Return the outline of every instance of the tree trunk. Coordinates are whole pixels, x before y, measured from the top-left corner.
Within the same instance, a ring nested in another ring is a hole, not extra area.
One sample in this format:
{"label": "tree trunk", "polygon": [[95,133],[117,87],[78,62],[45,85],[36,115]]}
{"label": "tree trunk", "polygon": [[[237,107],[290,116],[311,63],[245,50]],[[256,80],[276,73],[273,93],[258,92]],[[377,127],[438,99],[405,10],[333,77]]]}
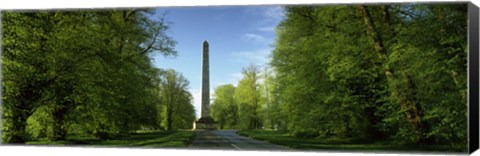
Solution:
{"label": "tree trunk", "polygon": [[25,143],[27,140],[26,126],[28,117],[31,116],[35,107],[34,102],[38,101],[40,95],[31,88],[37,88],[33,85],[29,85],[21,90],[19,95],[15,96],[18,101],[13,101],[8,105],[13,105],[13,107],[8,109],[12,111],[11,115],[5,120],[11,120],[11,127],[4,131],[4,138],[2,135],[2,141],[5,143]]}
{"label": "tree trunk", "polygon": [[68,108],[63,107],[56,110],[52,113],[54,122],[53,129],[53,135],[50,139],[50,140],[55,141],[61,140],[65,140],[66,136],[66,129],[64,126],[65,117],[67,109]]}
{"label": "tree trunk", "polygon": [[171,107],[169,107],[167,113],[167,130],[172,130],[172,111]]}
{"label": "tree trunk", "polygon": [[167,130],[172,130],[173,126],[172,128],[173,123],[172,123],[173,121],[172,116],[173,118],[173,95],[169,95],[172,96],[172,97],[169,98],[169,102],[167,110]]}
{"label": "tree trunk", "polygon": [[163,110],[162,112],[163,108],[163,107],[160,103],[157,109],[158,109],[158,120],[159,124],[158,122],[158,128],[161,129],[162,129],[162,116]]}
{"label": "tree trunk", "polygon": [[[373,39],[374,43],[374,48],[377,55],[382,62],[382,65],[384,69],[384,74],[387,79],[387,82],[390,88],[390,92],[395,98],[399,100],[399,103],[402,110],[406,110],[405,114],[407,118],[407,120],[411,125],[413,130],[417,132],[420,135],[423,128],[423,124],[421,121],[421,117],[419,112],[419,108],[416,103],[412,98],[414,93],[413,83],[412,80],[408,74],[405,74],[404,77],[407,81],[407,86],[403,86],[407,88],[407,93],[402,93],[399,85],[395,84],[394,70],[387,66],[388,60],[383,42],[381,37],[377,31],[371,15],[366,6],[358,6],[363,16],[364,21],[367,28],[367,32],[369,36]],[[385,13],[384,14],[388,20],[388,10],[384,9]]]}
{"label": "tree trunk", "polygon": [[72,83],[69,82],[72,82],[67,80],[67,83],[62,84],[61,87],[57,87],[53,89],[57,90],[55,95],[56,97],[56,104],[52,113],[54,126],[53,124],[53,136],[49,137],[51,141],[52,140],[54,141],[61,140],[65,140],[66,138],[67,130],[65,126],[65,120],[67,113],[71,110],[76,106],[74,102],[74,101],[67,99],[67,97],[73,93],[74,87]]}
{"label": "tree trunk", "polygon": [[28,115],[22,113],[22,110],[12,110],[12,120],[11,124],[12,124],[11,128],[5,131],[3,131],[4,135],[2,138],[3,143],[24,143],[27,141],[26,138],[26,130],[25,132],[26,126],[26,122]]}

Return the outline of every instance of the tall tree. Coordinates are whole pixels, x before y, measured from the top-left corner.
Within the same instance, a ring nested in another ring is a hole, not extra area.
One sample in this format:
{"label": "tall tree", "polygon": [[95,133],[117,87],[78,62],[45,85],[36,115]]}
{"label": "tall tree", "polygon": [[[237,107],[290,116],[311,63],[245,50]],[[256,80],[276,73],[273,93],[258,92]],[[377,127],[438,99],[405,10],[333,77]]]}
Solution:
{"label": "tall tree", "polygon": [[242,69],[243,79],[239,83],[237,88],[235,90],[235,97],[238,104],[240,124],[241,127],[245,129],[257,129],[262,127],[262,121],[260,117],[260,107],[261,109],[260,100],[259,86],[258,82],[260,78],[260,68],[252,63],[251,65],[247,67]]}
{"label": "tall tree", "polygon": [[[152,66],[148,55],[155,52],[165,55],[176,55],[174,48],[176,42],[165,33],[168,28],[168,24],[161,19],[156,20],[149,16],[153,12],[147,9],[137,10],[81,11],[42,11],[34,13],[28,12],[2,12],[4,18],[3,28],[5,44],[2,59],[4,70],[3,93],[4,104],[2,109],[4,113],[2,140],[7,143],[22,143],[26,141],[30,132],[26,132],[27,120],[33,123],[38,120],[51,122],[38,128],[32,128],[45,132],[46,127],[51,127],[52,131],[48,136],[52,140],[60,140],[64,139],[70,127],[74,126],[73,131],[78,131],[78,125],[84,125],[85,130],[98,134],[116,130],[126,131],[146,125],[154,126],[155,119],[140,115],[144,113],[157,114],[147,110],[155,110],[157,98],[153,95],[159,96],[155,93],[157,70]],[[141,121],[136,125],[128,124],[135,120]],[[140,99],[145,96],[150,98]],[[25,73],[20,75],[15,73]],[[30,31],[34,33],[25,33]],[[122,113],[113,113],[117,111]]]}
{"label": "tall tree", "polygon": [[220,129],[230,129],[230,128],[234,129],[238,127],[238,108],[237,104],[235,100],[235,89],[236,89],[233,85],[229,84],[225,85],[222,85],[215,88],[214,94],[213,103],[211,107],[212,117],[218,122],[219,122]]}
{"label": "tall tree", "polygon": [[196,118],[195,113],[195,109],[193,105],[193,97],[189,91],[183,90],[183,91],[177,100],[179,102],[177,102],[173,116],[173,120],[175,121],[172,126],[173,128],[171,129],[192,129],[193,127],[193,122],[194,122]]}
{"label": "tall tree", "polygon": [[[277,36],[271,64],[275,72],[275,83],[273,91],[274,103],[279,105],[281,116],[285,120],[287,130],[298,136],[334,136],[348,138],[374,138],[375,140],[390,139],[398,143],[408,143],[427,144],[451,142],[450,145],[460,145],[465,142],[466,110],[465,90],[466,58],[466,4],[444,4],[440,5],[422,4],[403,4],[401,5],[382,5],[368,6],[364,5],[344,6],[293,6],[285,8],[286,17],[277,28]],[[461,120],[452,120],[454,115]],[[455,113],[445,113],[450,110]]]}
{"label": "tall tree", "polygon": [[180,109],[177,108],[181,105],[179,104],[185,97],[184,95],[187,89],[189,83],[187,79],[186,79],[179,73],[175,71],[170,69],[170,70],[165,71],[165,73],[162,77],[161,84],[161,92],[163,99],[164,104],[165,102],[166,116],[166,126],[167,130],[173,130],[173,126],[175,121],[174,118],[174,114],[179,113],[181,114]]}

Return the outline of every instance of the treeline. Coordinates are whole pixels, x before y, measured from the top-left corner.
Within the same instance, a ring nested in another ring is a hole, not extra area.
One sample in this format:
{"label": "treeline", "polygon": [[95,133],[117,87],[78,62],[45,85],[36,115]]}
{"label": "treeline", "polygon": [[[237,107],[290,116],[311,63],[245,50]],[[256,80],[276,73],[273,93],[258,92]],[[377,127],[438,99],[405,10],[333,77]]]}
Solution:
{"label": "treeline", "polygon": [[431,144],[467,147],[467,4],[445,4],[354,5],[332,6],[289,6],[285,8],[286,16],[276,29],[277,36],[270,66],[272,70],[261,71],[259,67],[252,66],[243,70],[244,77],[237,86],[227,85],[218,87],[215,91],[215,98],[212,108],[213,115],[223,128],[262,129],[272,129],[285,131],[299,137],[337,138],[405,144]]}
{"label": "treeline", "polygon": [[151,62],[151,55],[176,56],[175,46],[176,42],[165,33],[170,27],[163,17],[153,17],[154,11],[146,9],[134,9],[136,10],[60,11],[13,12],[2,12],[3,51],[2,56],[2,143],[24,143],[31,140],[46,139],[54,141],[67,139],[67,136],[81,135],[104,139],[116,134],[124,134],[141,130],[190,128],[195,118],[191,95],[187,91],[188,82],[178,73],[172,70],[164,70],[154,67]]}

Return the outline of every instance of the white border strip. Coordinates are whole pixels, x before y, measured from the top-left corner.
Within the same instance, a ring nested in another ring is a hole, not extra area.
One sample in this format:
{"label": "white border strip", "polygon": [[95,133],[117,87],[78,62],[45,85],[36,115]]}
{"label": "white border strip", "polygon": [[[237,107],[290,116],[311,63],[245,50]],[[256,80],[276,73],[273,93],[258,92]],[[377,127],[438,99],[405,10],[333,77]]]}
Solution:
{"label": "white border strip", "polygon": [[[34,10],[43,9],[67,9],[90,8],[120,8],[143,7],[175,6],[218,6],[241,5],[272,5],[301,4],[338,4],[361,3],[397,3],[420,2],[452,2],[452,0],[438,0],[434,1],[420,0],[393,0],[389,1],[381,0],[323,0],[325,1],[317,0],[264,0],[260,1],[256,0],[244,0],[240,1],[226,0],[222,1],[216,0],[203,0],[199,1],[181,0],[109,0],[35,0],[6,0],[1,2],[0,9],[13,10],[11,9],[27,10],[36,9]],[[453,0],[457,2],[467,2],[467,0]]]}

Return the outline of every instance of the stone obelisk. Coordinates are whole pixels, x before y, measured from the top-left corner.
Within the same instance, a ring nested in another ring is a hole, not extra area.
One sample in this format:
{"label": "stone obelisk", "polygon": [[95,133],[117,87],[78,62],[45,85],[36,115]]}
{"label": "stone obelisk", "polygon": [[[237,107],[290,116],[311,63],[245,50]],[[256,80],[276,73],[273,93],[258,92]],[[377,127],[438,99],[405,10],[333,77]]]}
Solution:
{"label": "stone obelisk", "polygon": [[201,113],[201,118],[210,117],[209,110],[210,99],[209,82],[209,45],[207,41],[205,41],[203,42],[202,65],[202,81],[201,85],[202,89],[201,96],[201,104],[202,108]]}
{"label": "stone obelisk", "polygon": [[202,84],[201,107],[201,118],[194,123],[194,129],[216,129],[216,122],[211,118],[209,109],[210,107],[210,95],[209,74],[209,45],[207,41],[204,41],[203,45],[202,60]]}

